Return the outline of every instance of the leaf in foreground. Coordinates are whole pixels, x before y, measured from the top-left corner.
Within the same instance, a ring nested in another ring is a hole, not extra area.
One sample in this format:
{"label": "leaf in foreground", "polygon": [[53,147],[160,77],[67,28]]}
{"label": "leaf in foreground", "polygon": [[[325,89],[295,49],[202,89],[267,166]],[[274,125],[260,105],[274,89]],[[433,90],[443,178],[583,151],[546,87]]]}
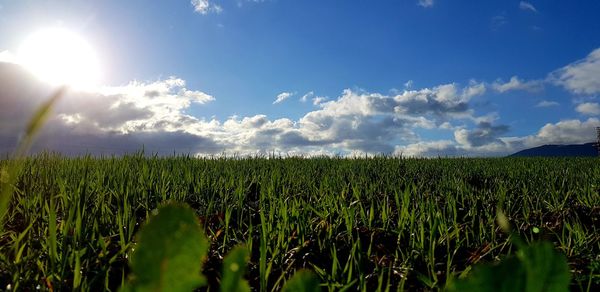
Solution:
{"label": "leaf in foreground", "polygon": [[201,229],[195,214],[189,207],[175,204],[169,204],[159,208],[157,215],[151,218],[147,224],[139,232],[137,237],[138,243],[131,259],[130,266],[133,272],[129,284],[124,290],[139,291],[189,291],[206,284],[206,279],[201,273],[202,263],[207,254],[208,248],[208,241]]}
{"label": "leaf in foreground", "polygon": [[[47,120],[55,103],[66,93],[66,87],[63,86],[56,90],[50,98],[37,108],[33,116],[30,120],[26,128],[24,135],[17,148],[14,154],[13,160],[9,161],[7,169],[0,169],[0,222],[8,211],[8,207],[12,196],[13,186],[16,182],[23,165],[22,159],[25,155],[31,146],[35,137]],[[0,224],[0,231],[3,230],[4,225]]]}
{"label": "leaf in foreground", "polygon": [[467,278],[461,280],[457,280],[450,284],[447,291],[524,291],[525,285],[525,271],[523,266],[516,257],[510,257],[496,264],[477,266]]}
{"label": "leaf in foreground", "polygon": [[250,291],[250,287],[247,281],[243,277],[246,269],[246,265],[249,259],[249,252],[245,246],[238,246],[228,253],[223,262],[222,280],[220,290],[224,292],[243,292]]}
{"label": "leaf in foreground", "polygon": [[296,272],[292,278],[288,280],[282,289],[282,292],[317,292],[321,291],[320,286],[319,288],[320,283],[318,277],[313,273],[309,271],[305,270],[301,270]]}
{"label": "leaf in foreground", "polygon": [[448,286],[448,291],[518,291],[539,292],[544,291],[551,292],[568,291],[570,280],[569,268],[564,256],[556,251],[550,242],[541,242],[524,248],[517,253],[517,257],[509,257],[499,263],[491,265],[484,265],[476,267],[473,271],[467,278],[455,281]]}
{"label": "leaf in foreground", "polygon": [[549,242],[541,242],[530,246],[517,254],[524,264],[527,275],[527,282],[526,291],[568,291],[570,280],[570,273],[568,264],[564,255],[555,251],[554,246]]}

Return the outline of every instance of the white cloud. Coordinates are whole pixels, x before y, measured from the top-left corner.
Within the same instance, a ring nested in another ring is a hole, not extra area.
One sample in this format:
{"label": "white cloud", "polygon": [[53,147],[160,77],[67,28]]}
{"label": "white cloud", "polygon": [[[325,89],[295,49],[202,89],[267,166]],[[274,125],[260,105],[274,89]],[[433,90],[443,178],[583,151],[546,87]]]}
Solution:
{"label": "white cloud", "polygon": [[542,127],[536,135],[529,136],[525,138],[526,145],[532,147],[547,144],[574,144],[591,142],[595,140],[596,136],[596,127],[600,127],[600,121],[596,118],[590,118],[586,121],[574,120],[564,120],[554,124],[549,123]]}
{"label": "white cloud", "polygon": [[[600,121],[596,118],[590,118],[584,121],[576,120],[566,120],[555,123],[549,123],[540,128],[538,132],[531,135],[519,137],[499,137],[505,130],[495,131],[491,129],[504,126],[480,125],[476,130],[459,130],[455,132],[455,140],[421,141],[405,145],[400,145],[395,147],[394,154],[398,155],[422,157],[451,156],[505,156],[527,148],[537,147],[542,145],[571,144],[580,144],[595,141],[596,127],[600,127]],[[473,143],[472,137],[478,142]]]}
{"label": "white cloud", "polygon": [[220,5],[212,3],[211,2],[210,0],[191,0],[190,2],[193,7],[195,12],[201,14],[205,15],[209,13],[209,12],[220,13],[224,10],[223,9]]}
{"label": "white cloud", "polygon": [[440,129],[449,130],[453,130],[457,127],[455,127],[449,122],[442,122],[444,123],[440,124],[438,128]]}
{"label": "white cloud", "polygon": [[519,90],[523,90],[532,92],[539,91],[543,88],[541,81],[534,80],[530,81],[525,81],[518,78],[518,76],[513,76],[509,81],[504,83],[502,80],[498,80],[493,83],[492,86],[497,92],[503,93],[508,91]]}
{"label": "white cloud", "polygon": [[283,92],[279,94],[278,94],[275,101],[274,100],[273,104],[276,104],[280,103],[284,101],[295,94],[296,93],[288,92]]}
{"label": "white cloud", "polygon": [[535,107],[548,107],[559,106],[560,104],[558,102],[554,101],[543,100],[538,103],[537,103]]}
{"label": "white cloud", "polygon": [[314,96],[314,92],[312,91],[309,92],[303,95],[300,99],[301,102],[307,102],[308,100],[309,99],[313,97]]}
{"label": "white cloud", "polygon": [[185,81],[174,76],[167,79],[153,82],[139,82],[135,81],[123,86],[104,87],[95,92],[85,93],[76,93],[79,97],[73,97],[74,100],[64,101],[58,109],[67,114],[77,113],[82,115],[85,121],[90,121],[101,131],[114,131],[122,133],[128,133],[142,131],[154,131],[158,130],[173,131],[181,130],[187,132],[191,130],[185,126],[197,119],[184,113],[192,104],[203,104],[213,101],[213,97],[203,92],[185,89]]}
{"label": "white cloud", "polygon": [[403,114],[422,115],[433,114],[438,117],[445,117],[443,118],[453,117],[453,118],[470,116],[468,102],[474,97],[485,93],[485,87],[480,84],[474,83],[467,87],[461,90],[455,82],[434,87],[430,89],[426,88],[419,90],[407,90],[393,98],[396,103],[394,109],[395,113]]}
{"label": "white cloud", "polygon": [[419,90],[405,91],[396,95],[389,95],[356,91],[346,89],[338,99],[320,103],[321,109],[310,112],[298,121],[298,129],[313,141],[327,141],[328,145],[350,151],[355,150],[374,153],[393,153],[395,143],[410,142],[419,139],[413,129],[433,129],[446,123],[448,119],[472,119],[472,113],[467,104],[472,97],[484,93],[481,84],[473,83],[469,87],[461,88],[456,84],[452,83]]}
{"label": "white cloud", "polygon": [[210,4],[208,0],[191,0],[191,3],[194,8],[195,12],[202,14],[207,14],[209,10],[210,6]]}
{"label": "white cloud", "polygon": [[434,4],[434,0],[418,0],[417,4],[420,6],[425,7],[425,8],[432,7]]}
{"label": "white cloud", "polygon": [[576,111],[578,112],[585,115],[600,115],[600,104],[596,103],[586,102],[587,103],[582,103],[578,105],[577,104]]}
{"label": "white cloud", "polygon": [[420,142],[411,144],[403,146],[396,146],[394,152],[395,156],[396,155],[407,157],[426,157],[447,156],[451,156],[460,155],[458,150],[454,142],[450,140],[438,140],[440,141]]}
{"label": "white cloud", "polygon": [[478,83],[474,81],[470,81],[470,86],[464,89],[463,91],[463,95],[470,99],[471,98],[477,96],[479,96],[484,95],[487,89],[485,84],[483,83]]}
{"label": "white cloud", "polygon": [[536,8],[530,3],[525,1],[520,1],[519,6],[520,9],[523,10],[529,11],[537,13],[538,12]]}
{"label": "white cloud", "polygon": [[570,64],[551,73],[548,79],[555,84],[561,86],[575,94],[596,94],[600,93],[600,67],[600,48],[593,50],[586,58]]}
{"label": "white cloud", "polygon": [[312,98],[312,102],[315,106],[319,105],[324,102],[328,100],[327,99],[326,97],[319,96],[315,96],[317,97]]}

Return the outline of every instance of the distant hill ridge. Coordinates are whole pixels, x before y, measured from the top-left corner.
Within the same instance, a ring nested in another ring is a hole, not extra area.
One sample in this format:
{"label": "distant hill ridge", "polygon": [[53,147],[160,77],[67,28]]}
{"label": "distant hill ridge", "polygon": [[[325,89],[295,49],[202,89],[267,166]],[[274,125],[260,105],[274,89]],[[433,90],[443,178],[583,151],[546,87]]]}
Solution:
{"label": "distant hill ridge", "polygon": [[594,142],[589,143],[572,145],[545,145],[528,149],[523,150],[510,155],[510,157],[594,157],[598,156],[598,151]]}

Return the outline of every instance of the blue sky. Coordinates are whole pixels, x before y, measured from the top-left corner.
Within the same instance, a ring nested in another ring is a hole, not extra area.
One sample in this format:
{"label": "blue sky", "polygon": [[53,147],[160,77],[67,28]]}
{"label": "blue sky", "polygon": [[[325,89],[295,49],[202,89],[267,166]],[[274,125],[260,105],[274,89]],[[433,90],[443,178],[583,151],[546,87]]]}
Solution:
{"label": "blue sky", "polygon": [[[225,152],[252,153],[277,151],[301,154],[380,152],[416,155],[502,155],[527,147],[550,143],[578,143],[594,139],[593,127],[598,126],[600,82],[600,53],[593,54],[600,46],[599,1],[517,1],[381,0],[293,1],[289,0],[65,1],[0,0],[0,50],[6,57],[15,51],[25,36],[41,28],[59,26],[76,32],[90,42],[102,61],[104,72],[102,83],[124,97],[116,100],[107,97],[107,89],[88,99],[109,105],[128,100],[135,110],[147,111],[148,121],[135,116],[123,119],[122,124],[90,130],[89,126],[78,128],[74,125],[54,130],[69,136],[82,132],[99,134],[85,139],[123,143],[128,150],[142,143],[160,150],[171,149],[201,153]],[[168,114],[149,108],[142,97],[132,98],[132,82],[143,88],[167,84],[172,75],[186,85],[169,85],[163,92],[167,101],[185,90],[211,97],[192,100]],[[168,143],[129,137],[162,134],[187,136],[191,143],[180,149]],[[59,108],[57,114],[65,121],[80,113]],[[62,150],[59,143],[41,139],[40,143]],[[99,119],[100,113],[88,113],[87,120]],[[75,103],[86,103],[80,97]]]}

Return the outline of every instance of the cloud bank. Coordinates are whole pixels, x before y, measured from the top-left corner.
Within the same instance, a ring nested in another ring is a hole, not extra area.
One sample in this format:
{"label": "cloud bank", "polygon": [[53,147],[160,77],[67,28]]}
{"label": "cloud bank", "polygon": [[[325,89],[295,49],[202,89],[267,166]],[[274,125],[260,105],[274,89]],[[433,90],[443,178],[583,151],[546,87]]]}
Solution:
{"label": "cloud bank", "polygon": [[[566,119],[544,125],[534,134],[516,137],[510,136],[511,127],[500,122],[497,113],[478,113],[472,101],[483,96],[490,90],[501,93],[513,90],[535,91],[541,89],[544,83],[560,86],[575,94],[595,94],[600,92],[600,85],[597,78],[600,50],[596,50],[585,58],[552,72],[546,81],[525,81],[515,76],[506,82],[500,80],[490,83],[471,81],[465,85],[450,83],[419,89],[407,87],[402,92],[384,93],[346,89],[336,98],[330,99],[307,92],[295,102],[312,100],[315,108],[297,119],[284,118],[273,119],[261,114],[243,117],[235,116],[222,120],[197,117],[189,113],[193,105],[202,106],[215,100],[209,93],[187,88],[185,80],[175,77],[145,82],[135,81],[119,86],[108,86],[89,91],[71,91],[60,100],[52,117],[39,137],[34,151],[44,150],[57,151],[67,154],[119,154],[131,152],[144,148],[148,153],[207,155],[226,153],[246,155],[276,152],[284,154],[305,155],[379,153],[415,156],[435,156],[440,155],[477,156],[504,155],[524,148],[548,144],[583,143],[593,139],[595,127],[599,126],[600,104],[593,102],[575,102],[573,111],[588,116],[586,120]],[[18,65],[0,62],[0,152],[11,151],[17,145],[27,120],[53,89],[37,81]],[[424,138],[429,132],[444,133],[444,139],[431,141]],[[296,93],[282,92],[275,100],[275,104],[287,100]],[[536,107],[548,107],[558,105],[552,101],[540,101]]]}

